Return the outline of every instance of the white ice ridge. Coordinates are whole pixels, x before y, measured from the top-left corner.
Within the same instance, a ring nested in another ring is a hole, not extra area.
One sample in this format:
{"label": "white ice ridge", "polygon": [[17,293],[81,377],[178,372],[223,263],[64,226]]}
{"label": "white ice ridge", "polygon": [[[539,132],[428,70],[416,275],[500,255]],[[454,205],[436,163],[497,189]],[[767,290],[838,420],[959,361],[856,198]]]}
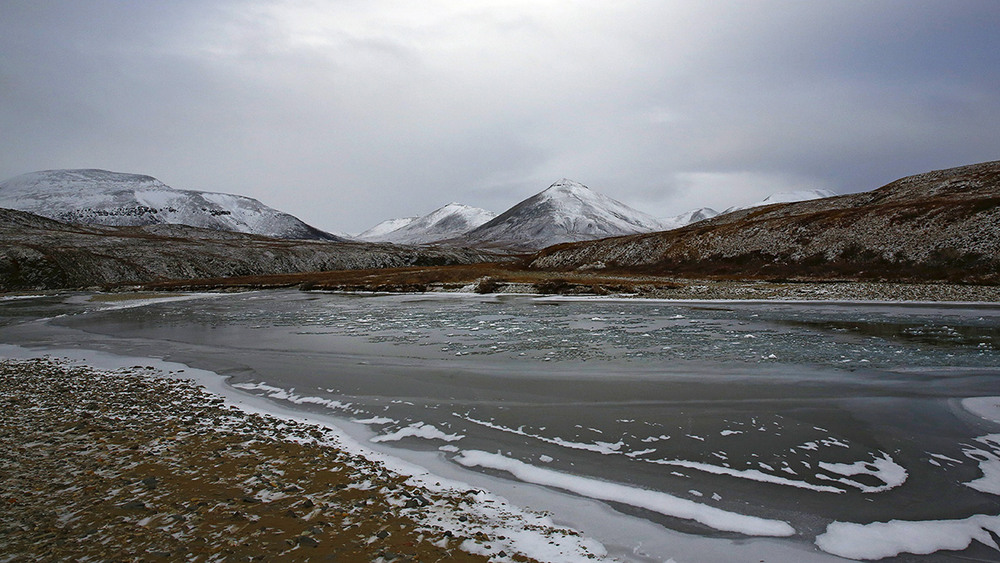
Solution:
{"label": "white ice ridge", "polygon": [[207,298],[217,298],[225,294],[211,293],[189,293],[191,294],[167,295],[137,299],[127,299],[119,301],[103,302],[92,302],[100,305],[103,310],[117,310],[142,307],[154,304],[170,302],[176,302]]}
{"label": "white ice ridge", "polygon": [[825,533],[817,537],[815,544],[825,552],[847,558],[869,560],[880,559],[906,553],[922,555],[944,550],[963,550],[970,546],[974,539],[994,549],[1000,549],[990,532],[1000,535],[1000,516],[975,515],[966,519],[951,520],[910,521],[896,520],[866,524],[834,522],[829,525]]}
{"label": "white ice ridge", "polygon": [[447,442],[451,442],[461,440],[465,436],[460,434],[446,434],[434,426],[423,422],[416,422],[388,434],[376,436],[370,439],[373,442],[381,442],[398,441],[407,437],[416,437],[430,440],[437,439]]}
{"label": "white ice ridge", "polygon": [[381,425],[386,424],[397,423],[398,421],[392,418],[376,416],[374,416],[364,419],[352,419],[351,421],[359,424],[372,425]]}
{"label": "white ice ridge", "polygon": [[493,429],[536,439],[544,442],[569,448],[596,452],[607,455],[620,453],[621,448],[625,443],[621,441],[614,443],[604,442],[598,441],[594,443],[590,443],[576,442],[563,439],[559,437],[551,438],[529,433],[522,430],[520,428],[516,429],[476,419],[466,416],[455,414],[458,418]]}
{"label": "white ice ridge", "polygon": [[659,492],[564,473],[537,467],[497,454],[476,450],[461,452],[454,460],[464,466],[507,471],[522,481],[561,489],[594,499],[621,503],[678,518],[693,520],[717,530],[741,533],[746,535],[787,537],[795,534],[794,528],[786,522],[738,514]]}
{"label": "white ice ridge", "polygon": [[664,460],[642,459],[650,463],[688,468],[719,475],[723,475],[755,481],[796,487],[820,492],[845,493],[844,489],[825,485],[817,485],[803,481],[790,479],[766,473],[755,469],[741,470],[699,462],[680,460]]}
{"label": "white ice ridge", "polygon": [[[902,485],[907,479],[906,469],[899,465],[885,452],[880,452],[883,457],[875,457],[873,462],[858,461],[850,464],[838,463],[819,462],[819,466],[827,471],[844,476],[836,481],[859,489],[866,493],[883,492]],[[857,475],[870,475],[885,483],[880,486],[870,486],[848,478]],[[819,474],[817,477],[826,478]]]}
{"label": "white ice ridge", "polygon": [[350,407],[351,403],[344,403],[340,401],[311,396],[302,396],[294,393],[294,389],[288,390],[262,383],[237,383],[230,386],[235,388],[246,390],[257,390],[264,391],[266,397],[279,400],[285,400],[295,404],[317,404],[332,409],[345,409]]}

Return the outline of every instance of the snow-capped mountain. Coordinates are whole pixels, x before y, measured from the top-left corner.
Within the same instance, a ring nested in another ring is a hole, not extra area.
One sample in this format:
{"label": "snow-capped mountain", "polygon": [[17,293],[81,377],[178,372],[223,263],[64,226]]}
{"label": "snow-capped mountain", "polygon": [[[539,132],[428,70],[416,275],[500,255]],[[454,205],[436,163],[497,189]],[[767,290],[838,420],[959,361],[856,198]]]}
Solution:
{"label": "snow-capped mountain", "polygon": [[658,230],[662,228],[658,220],[574,181],[564,179],[554,183],[547,189],[522,201],[507,211],[464,236],[463,240],[472,243],[483,243],[522,249],[538,249],[564,242],[579,241]]}
{"label": "snow-capped mountain", "polygon": [[69,223],[120,226],[138,226],[158,224],[179,224],[216,230],[238,232],[279,238],[298,239],[341,240],[335,236],[315,228],[290,215],[271,208],[252,198],[228,194],[174,189],[150,176],[113,172],[95,169],[53,170],[28,173],[0,183],[0,207],[24,211]]}
{"label": "snow-capped mountain", "polygon": [[720,213],[711,208],[704,207],[697,209],[688,211],[684,213],[671,217],[659,219],[662,230],[670,230],[678,228],[717,216]]}
{"label": "snow-capped mountain", "polygon": [[686,228],[549,248],[539,252],[528,266],[540,269],[640,269],[645,273],[698,276],[717,275],[771,279],[788,278],[938,280],[996,283],[1000,278],[1000,160],[909,176],[872,191],[830,197],[830,192],[815,191],[813,198],[723,214]]}
{"label": "snow-capped mountain", "polygon": [[387,234],[406,226],[419,218],[418,216],[384,220],[373,227],[359,234],[355,238],[361,240],[380,241]]}
{"label": "snow-capped mountain", "polygon": [[781,203],[789,203],[834,197],[838,195],[834,192],[824,189],[817,189],[813,190],[800,190],[774,193],[759,201],[751,204],[731,207],[722,212],[722,214],[729,213],[734,211]]}
{"label": "snow-capped mountain", "polygon": [[[450,203],[422,217],[390,220],[379,224],[358,236],[363,240],[387,242],[402,244],[425,244],[457,237],[493,219],[497,214],[486,210],[457,203]],[[394,221],[401,223],[400,227],[387,232],[379,230],[391,225]]]}

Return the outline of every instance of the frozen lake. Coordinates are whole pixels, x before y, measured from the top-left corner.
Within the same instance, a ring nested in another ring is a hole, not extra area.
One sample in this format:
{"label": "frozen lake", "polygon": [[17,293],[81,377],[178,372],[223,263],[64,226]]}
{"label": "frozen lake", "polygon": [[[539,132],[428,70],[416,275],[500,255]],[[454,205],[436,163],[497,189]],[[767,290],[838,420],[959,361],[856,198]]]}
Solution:
{"label": "frozen lake", "polygon": [[822,559],[824,555],[923,561],[997,560],[1000,529],[1000,428],[996,396],[1000,395],[1000,308],[992,305],[673,302],[437,294],[371,296],[274,291],[149,302],[96,303],[81,295],[0,301],[0,342],[35,347],[77,347],[178,362],[226,375],[234,387],[299,409],[338,416],[349,430],[378,447],[433,460],[455,472],[473,471],[497,482],[529,484],[596,501],[641,522],[644,536],[630,545],[625,533],[596,536],[630,558],[700,560],[690,552],[707,540],[734,550],[762,539]]}

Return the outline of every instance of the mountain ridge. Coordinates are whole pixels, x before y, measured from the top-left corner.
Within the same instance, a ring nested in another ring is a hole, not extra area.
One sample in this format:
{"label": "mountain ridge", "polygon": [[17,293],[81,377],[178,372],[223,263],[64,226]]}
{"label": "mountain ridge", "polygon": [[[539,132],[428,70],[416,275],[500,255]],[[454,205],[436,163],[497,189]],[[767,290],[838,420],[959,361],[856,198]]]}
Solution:
{"label": "mountain ridge", "polygon": [[26,212],[0,208],[0,291],[14,291],[131,285],[176,280],[213,279],[338,270],[397,268],[418,265],[468,264],[498,259],[496,255],[471,249],[412,247],[388,244],[315,240],[278,239],[257,235],[168,224],[123,227],[64,223]]}
{"label": "mountain ridge", "polygon": [[209,229],[294,239],[344,241],[342,238],[309,225],[291,215],[269,207],[255,199],[238,195],[175,189],[148,175],[116,172],[99,169],[54,169],[23,174],[0,183],[0,207],[29,212],[64,222],[113,226],[140,226],[158,224],[179,224]]}
{"label": "mountain ridge", "polygon": [[820,199],[738,210],[674,230],[556,246],[542,250],[529,260],[532,269],[617,269],[654,274],[712,275],[752,277],[795,276],[934,279],[975,283],[1000,283],[1000,160],[904,177],[875,190]]}

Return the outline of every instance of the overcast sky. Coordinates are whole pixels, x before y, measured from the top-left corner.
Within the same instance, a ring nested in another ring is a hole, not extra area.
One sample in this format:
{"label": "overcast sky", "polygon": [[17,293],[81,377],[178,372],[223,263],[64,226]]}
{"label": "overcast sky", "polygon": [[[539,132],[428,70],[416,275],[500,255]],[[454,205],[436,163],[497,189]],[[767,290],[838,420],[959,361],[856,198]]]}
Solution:
{"label": "overcast sky", "polygon": [[779,190],[823,188],[845,193],[872,189],[904,175],[1000,158],[1000,2],[996,1],[590,1],[236,1],[0,0],[0,180],[44,168],[97,168],[153,175],[173,187],[249,195],[324,229],[359,232],[386,218],[424,214],[453,200],[499,212],[566,176],[660,218],[703,206],[721,208],[754,201]]}

